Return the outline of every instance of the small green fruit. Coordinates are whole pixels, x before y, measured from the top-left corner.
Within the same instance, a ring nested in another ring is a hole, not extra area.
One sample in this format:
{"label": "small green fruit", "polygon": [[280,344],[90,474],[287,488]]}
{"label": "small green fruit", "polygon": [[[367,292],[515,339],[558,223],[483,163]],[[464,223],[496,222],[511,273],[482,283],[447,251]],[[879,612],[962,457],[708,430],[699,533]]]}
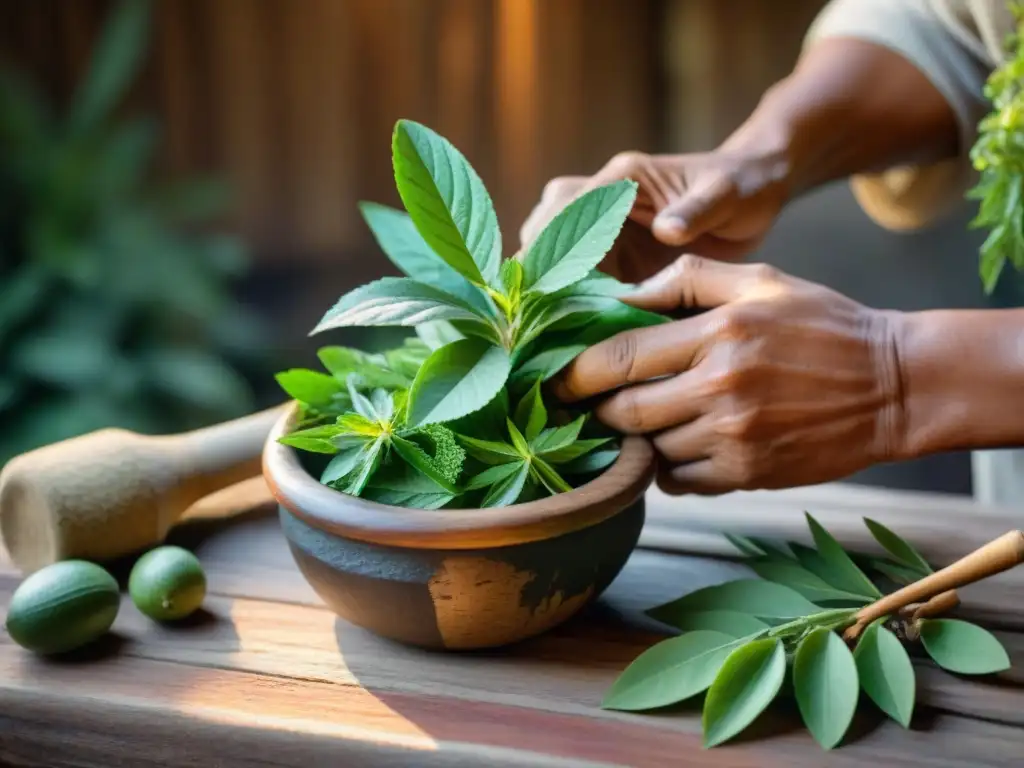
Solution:
{"label": "small green fruit", "polygon": [[103,568],[93,563],[80,560],[67,560],[50,565],[28,576],[14,592],[9,606],[5,624],[7,632],[14,641],[26,649],[44,655],[64,653],[88,644],[108,632],[116,617],[120,604],[120,591],[116,580]]}
{"label": "small green fruit", "polygon": [[135,605],[143,614],[157,621],[173,621],[187,617],[201,606],[206,592],[206,576],[197,558],[185,549],[173,546],[163,546],[152,550],[141,556],[132,569],[129,579],[129,593]]}

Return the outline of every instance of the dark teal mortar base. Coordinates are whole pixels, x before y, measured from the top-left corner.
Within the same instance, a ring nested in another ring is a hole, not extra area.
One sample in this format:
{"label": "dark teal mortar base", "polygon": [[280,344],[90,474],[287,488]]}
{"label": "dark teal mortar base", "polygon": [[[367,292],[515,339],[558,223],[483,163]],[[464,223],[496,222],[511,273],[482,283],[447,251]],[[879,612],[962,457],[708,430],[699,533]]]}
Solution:
{"label": "dark teal mortar base", "polygon": [[[435,597],[429,586],[447,559],[482,558],[529,575],[522,588],[508,597],[517,601],[521,615],[528,616],[557,600],[565,603],[590,591],[588,599],[580,601],[577,611],[605,591],[623,567],[637,544],[645,515],[643,498],[629,508],[596,525],[551,539],[510,546],[476,550],[429,550],[382,546],[343,538],[311,527],[282,507],[279,516],[293,555],[304,577],[329,608],[346,620],[375,633],[403,643],[430,648],[447,647],[438,623]],[[462,602],[472,604],[474,587],[486,587],[487,581],[468,585],[467,594],[457,595]],[[510,643],[543,630],[523,635],[510,627]],[[505,642],[488,642],[487,646],[501,645]],[[489,620],[485,612],[480,621]]]}

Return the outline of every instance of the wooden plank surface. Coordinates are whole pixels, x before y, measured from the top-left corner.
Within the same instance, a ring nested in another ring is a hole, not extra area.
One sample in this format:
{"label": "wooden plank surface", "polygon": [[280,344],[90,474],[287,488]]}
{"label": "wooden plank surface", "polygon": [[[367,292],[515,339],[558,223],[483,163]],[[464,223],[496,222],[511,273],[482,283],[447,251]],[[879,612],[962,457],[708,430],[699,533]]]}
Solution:
{"label": "wooden plank surface", "polygon": [[[996,681],[972,681],[943,673],[923,661],[919,666],[919,707],[913,730],[906,732],[865,706],[847,747],[823,754],[800,727],[794,712],[782,703],[754,727],[756,736],[710,752],[700,749],[699,711],[688,706],[650,716],[603,711],[598,706],[604,690],[633,658],[661,637],[661,628],[641,615],[645,608],[697,588],[748,573],[741,564],[678,553],[638,550],[603,600],[582,616],[546,635],[505,650],[464,654],[431,653],[387,642],[340,621],[326,610],[295,568],[272,513],[264,508],[220,522],[208,511],[174,533],[174,540],[195,548],[207,570],[211,589],[202,617],[179,628],[149,623],[126,601],[110,638],[82,656],[59,662],[40,660],[0,638],[0,765],[36,766],[351,765],[661,766],[681,762],[698,766],[851,766],[864,764],[962,766],[1013,765],[1024,748],[1024,634],[1001,632],[1015,667]],[[9,566],[0,566],[0,613],[20,579]],[[673,528],[670,507],[655,499],[651,525]],[[807,499],[781,499],[779,494],[764,502],[765,515],[782,515],[785,503],[799,506]],[[909,499],[886,494],[881,500],[891,510]],[[992,608],[1020,615],[1019,599]],[[726,500],[703,500],[704,512]]]}

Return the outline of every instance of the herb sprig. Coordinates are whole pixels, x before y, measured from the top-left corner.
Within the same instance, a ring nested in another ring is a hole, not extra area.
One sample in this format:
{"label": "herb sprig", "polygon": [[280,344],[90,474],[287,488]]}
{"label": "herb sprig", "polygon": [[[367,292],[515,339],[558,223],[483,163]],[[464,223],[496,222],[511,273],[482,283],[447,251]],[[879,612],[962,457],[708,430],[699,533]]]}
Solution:
{"label": "herb sprig", "polygon": [[618,456],[617,438],[589,422],[588,414],[555,408],[545,401],[541,384],[569,364],[583,349],[621,331],[665,322],[668,318],[628,306],[616,299],[629,287],[597,270],[633,207],[637,186],[633,181],[619,181],[586,192],[556,216],[519,258],[502,259],[502,238],[490,196],[469,162],[447,140],[419,123],[401,120],[395,128],[392,149],[396,184],[406,212],[364,201],[359,208],[381,249],[406,277],[385,277],[345,293],[312,330],[313,334],[354,326],[406,326],[417,333],[398,348],[379,353],[332,346],[318,351],[325,370],[293,369],[277,375],[278,383],[300,406],[298,425],[281,442],[305,451],[335,455],[320,480],[340,491],[388,503],[421,508],[502,506],[568,490],[609,466]]}
{"label": "herb sprig", "polygon": [[816,547],[731,536],[727,537],[761,579],[741,579],[701,589],[647,611],[649,616],[684,633],[655,644],[627,666],[605,695],[604,708],[637,711],[661,708],[705,694],[702,720],[706,747],[723,744],[746,730],[785,688],[787,673],[801,717],[813,736],[825,750],[839,745],[847,732],[863,692],[882,712],[907,728],[915,707],[916,680],[909,650],[927,656],[942,669],[959,674],[983,675],[1009,669],[1010,659],[1000,642],[988,631],[967,621],[902,614],[882,618],[868,627],[851,650],[838,632],[854,624],[859,610],[882,595],[879,585],[892,573],[897,582],[915,581],[933,572],[931,566],[910,544],[880,523],[865,519],[866,526],[889,557],[869,559],[847,553],[811,515],[806,516]]}

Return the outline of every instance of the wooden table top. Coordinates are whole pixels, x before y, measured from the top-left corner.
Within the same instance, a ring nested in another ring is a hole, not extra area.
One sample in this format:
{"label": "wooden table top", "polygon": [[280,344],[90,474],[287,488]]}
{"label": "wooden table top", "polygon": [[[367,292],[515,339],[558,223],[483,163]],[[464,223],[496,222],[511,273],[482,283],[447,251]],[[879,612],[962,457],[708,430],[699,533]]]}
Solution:
{"label": "wooden table top", "polygon": [[[31,656],[0,632],[0,766],[92,767],[213,766],[559,766],[729,766],[1000,766],[1020,765],[1024,735],[1024,575],[1006,574],[984,589],[965,593],[965,613],[996,620],[1015,666],[994,682],[956,678],[922,662],[918,669],[918,710],[909,732],[864,705],[844,746],[826,754],[801,727],[792,707],[780,702],[757,722],[749,737],[713,750],[701,749],[699,710],[685,706],[658,715],[615,713],[598,708],[604,691],[629,662],[661,637],[658,626],[644,619],[641,610],[702,586],[749,573],[740,564],[678,550],[711,552],[722,540],[709,534],[715,525],[749,527],[754,518],[770,530],[803,526],[801,510],[810,509],[844,541],[856,536],[852,522],[865,513],[903,530],[916,522],[933,532],[924,549],[955,556],[1018,525],[1010,511],[983,509],[968,500],[830,486],[796,492],[736,495],[714,500],[669,500],[653,491],[643,543],[603,599],[583,615],[546,635],[506,650],[460,654],[433,653],[396,645],[344,623],[323,607],[294,566],[272,511],[265,508],[222,522],[195,519],[174,534],[174,540],[193,547],[207,568],[210,592],[201,618],[182,627],[164,627],[144,619],[126,599],[111,636],[75,658],[53,662]],[[0,615],[20,578],[6,562],[0,564]]]}

